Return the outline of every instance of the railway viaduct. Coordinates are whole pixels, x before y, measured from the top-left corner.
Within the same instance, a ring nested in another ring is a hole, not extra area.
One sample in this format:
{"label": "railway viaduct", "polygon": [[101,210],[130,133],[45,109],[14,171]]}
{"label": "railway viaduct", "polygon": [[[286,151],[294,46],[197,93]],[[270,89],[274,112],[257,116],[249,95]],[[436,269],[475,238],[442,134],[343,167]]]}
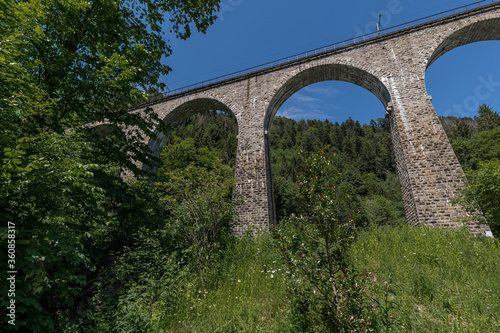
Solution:
{"label": "railway viaduct", "polygon": [[[456,219],[464,216],[465,212],[449,202],[463,185],[461,178],[463,172],[437,116],[425,86],[425,72],[430,65],[446,52],[466,44],[482,41],[500,39],[500,3],[490,0],[477,3],[398,26],[277,61],[162,95],[148,105],[166,122],[174,125],[192,115],[204,110],[219,110],[233,114],[237,120],[239,132],[235,175],[237,179],[235,194],[244,199],[244,204],[238,207],[239,216],[235,232],[241,236],[249,227],[266,229],[275,221],[270,158],[270,129],[277,111],[286,100],[300,89],[314,83],[327,80],[339,80],[359,85],[374,94],[386,108],[386,116],[390,121],[395,156],[407,220],[413,225],[417,224],[452,227],[459,223]],[[153,154],[159,155],[168,135],[164,133],[156,140],[147,139]],[[471,226],[472,231],[479,234],[489,230],[487,226],[476,224]]]}

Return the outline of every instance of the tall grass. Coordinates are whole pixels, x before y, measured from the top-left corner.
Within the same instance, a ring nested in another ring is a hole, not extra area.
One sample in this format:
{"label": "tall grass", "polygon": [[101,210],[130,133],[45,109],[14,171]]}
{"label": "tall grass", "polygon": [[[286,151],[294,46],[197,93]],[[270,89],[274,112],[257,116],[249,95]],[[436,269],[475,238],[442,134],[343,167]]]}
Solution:
{"label": "tall grass", "polygon": [[203,285],[195,280],[190,286],[185,289],[186,295],[179,321],[171,326],[171,332],[295,332],[289,313],[290,303],[287,297],[287,286],[288,276],[279,251],[269,233],[256,238],[249,236],[244,238],[234,244],[224,257],[212,271],[207,283]]}
{"label": "tall grass", "polygon": [[353,247],[351,253],[353,261],[357,267],[372,271],[375,277],[370,292],[380,303],[381,310],[387,310],[393,331],[410,332],[500,332],[500,249],[498,241],[484,238],[475,238],[466,230],[454,230],[434,228],[400,226],[402,227],[381,227],[363,232]]}
{"label": "tall grass", "polygon": [[[399,332],[500,332],[500,242],[484,238],[475,238],[466,230],[449,230],[430,228],[400,226],[396,227],[379,227],[362,232],[350,251],[351,262],[357,269],[372,272],[373,278],[367,288],[370,297],[374,299],[379,321],[384,331]],[[168,278],[168,273],[160,280],[151,279],[130,287],[115,308],[104,308],[96,313],[95,326],[84,329],[89,332],[231,332],[298,332],[293,301],[289,298],[288,287],[294,277],[290,274],[282,260],[280,252],[270,234],[266,233],[256,238],[250,236],[237,241],[223,254],[202,283],[196,274],[196,270],[185,270],[177,274],[175,279]]]}
{"label": "tall grass", "polygon": [[[396,332],[500,332],[500,248],[498,242],[483,238],[475,238],[466,230],[456,230],[401,226],[397,227],[381,227],[363,231],[351,251],[352,262],[358,269],[371,271],[374,277],[367,292],[376,300],[379,316],[386,316],[386,330]],[[279,252],[269,235],[264,235],[259,238],[244,238],[229,251],[217,269],[213,271],[212,284],[206,289],[191,288],[181,321],[172,332],[297,332],[294,324],[293,305],[287,296],[287,288],[291,278],[282,262]]]}

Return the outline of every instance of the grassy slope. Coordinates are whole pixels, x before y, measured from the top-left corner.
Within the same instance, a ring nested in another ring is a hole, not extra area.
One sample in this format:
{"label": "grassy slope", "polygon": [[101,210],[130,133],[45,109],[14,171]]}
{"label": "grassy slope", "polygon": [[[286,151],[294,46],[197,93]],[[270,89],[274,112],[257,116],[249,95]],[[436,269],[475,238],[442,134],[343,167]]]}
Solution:
{"label": "grassy slope", "polygon": [[[404,226],[395,228],[383,227],[363,232],[352,250],[353,261],[356,266],[373,272],[375,277],[368,290],[389,313],[392,332],[500,332],[500,251],[499,244],[488,239],[476,239],[466,231],[459,231],[424,228],[412,228]],[[290,304],[286,297],[286,280],[292,278],[281,263],[277,250],[267,236],[256,242],[247,239],[236,247],[221,266],[216,286],[200,301],[193,299],[195,307],[194,316],[187,313],[181,331],[196,332],[218,331],[223,332],[294,332],[293,317]]]}
{"label": "grassy slope", "polygon": [[281,260],[281,256],[270,235],[265,235],[256,239],[252,237],[246,237],[236,244],[212,272],[211,283],[207,287],[194,284],[187,288],[186,294],[191,296],[186,298],[187,302],[181,305],[184,309],[180,311],[179,323],[175,322],[173,332],[294,332],[293,326],[290,321],[287,314],[291,305],[286,296],[287,278],[286,269]]}
{"label": "grassy slope", "polygon": [[[500,332],[500,246],[497,240],[473,238],[466,230],[447,230],[401,226],[397,227],[380,227],[362,232],[352,249],[352,261],[355,266],[372,272],[374,277],[368,285],[367,290],[373,298],[379,302],[379,315],[387,314],[386,318],[390,324],[387,331],[396,332]],[[288,272],[270,235],[264,235],[257,239],[250,237],[235,243],[211,271],[206,284],[201,284],[194,273],[182,274],[174,284],[156,283],[131,290],[128,296],[123,297],[120,309],[112,314],[112,322],[107,321],[104,326],[96,327],[96,332],[113,331],[186,332],[295,332],[293,304],[287,296],[288,282],[295,278]],[[161,296],[155,301],[140,295],[153,289]]]}
{"label": "grassy slope", "polygon": [[500,332],[500,249],[498,241],[494,242],[490,239],[472,237],[466,230],[457,231],[434,228],[412,228],[404,226],[395,228],[383,227],[363,233],[353,249],[353,259],[358,267],[372,270],[375,274],[376,280],[372,286],[371,291],[375,297],[387,299],[386,306],[393,308],[390,313],[395,323],[393,329],[397,331],[426,332]]}

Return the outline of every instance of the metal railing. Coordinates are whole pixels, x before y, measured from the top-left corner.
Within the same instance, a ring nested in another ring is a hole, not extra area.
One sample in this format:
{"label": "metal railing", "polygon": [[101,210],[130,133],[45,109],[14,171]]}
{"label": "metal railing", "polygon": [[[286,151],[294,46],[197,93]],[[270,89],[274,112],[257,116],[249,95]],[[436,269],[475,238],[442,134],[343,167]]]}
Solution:
{"label": "metal railing", "polygon": [[158,102],[163,99],[211,85],[262,72],[264,70],[289,64],[307,58],[326,54],[332,51],[351,46],[355,44],[372,40],[380,37],[410,29],[429,23],[445,19],[460,14],[498,3],[500,1],[488,0],[484,0],[449,10],[419,19],[391,27],[375,32],[356,37],[315,49],[249,68],[193,84],[172,90],[166,92],[152,97],[149,102],[142,104],[153,104]]}

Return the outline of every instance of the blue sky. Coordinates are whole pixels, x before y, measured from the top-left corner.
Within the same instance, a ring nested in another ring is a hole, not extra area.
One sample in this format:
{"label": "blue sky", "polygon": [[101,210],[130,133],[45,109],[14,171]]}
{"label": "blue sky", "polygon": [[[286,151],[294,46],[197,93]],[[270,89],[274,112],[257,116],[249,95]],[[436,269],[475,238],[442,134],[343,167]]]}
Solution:
{"label": "blue sky", "polygon": [[[174,70],[162,79],[169,89],[174,89],[261,64],[374,31],[378,15],[382,13],[382,28],[392,26],[468,4],[473,1],[427,0],[379,0],[345,1],[319,0],[300,1],[294,0],[279,1],[265,0],[222,0],[221,12],[217,21],[205,34],[194,34],[188,41],[171,40],[174,54],[164,60]],[[475,116],[478,104],[485,103],[500,112],[500,40],[472,44],[458,48],[446,54],[429,67],[426,73],[427,92],[433,97],[433,103],[438,115],[461,116]],[[369,92],[353,84],[335,81],[327,81],[308,86],[296,93],[282,106],[278,114],[296,119],[327,119],[340,122],[350,117],[363,123],[384,116],[385,112],[381,102]]]}

